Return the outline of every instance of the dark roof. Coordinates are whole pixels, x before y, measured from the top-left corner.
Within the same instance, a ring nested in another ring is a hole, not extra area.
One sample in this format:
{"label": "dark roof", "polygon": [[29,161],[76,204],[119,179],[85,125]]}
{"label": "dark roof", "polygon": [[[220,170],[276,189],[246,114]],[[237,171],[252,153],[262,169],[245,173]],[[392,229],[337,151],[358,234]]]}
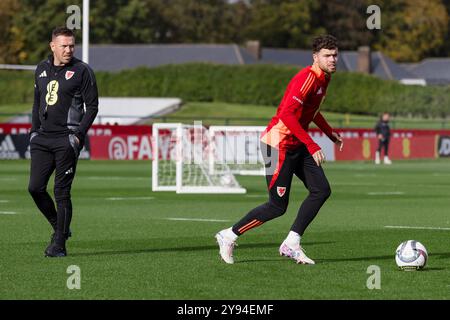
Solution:
{"label": "dark roof", "polygon": [[288,64],[292,65],[305,66],[312,64],[312,54],[310,50],[292,49],[262,48],[262,57],[261,61],[264,63]]}
{"label": "dark roof", "polygon": [[[311,50],[295,49],[264,48],[262,50],[262,59],[257,63],[264,63],[285,64],[294,65],[302,67],[312,65],[313,61],[312,54]],[[339,59],[337,66],[338,70],[346,70],[342,62]]]}
{"label": "dark roof", "polygon": [[[244,63],[238,46],[233,44],[226,45],[206,44],[168,44],[164,45],[91,45],[89,49],[89,63],[94,70],[99,71],[116,71],[126,69],[135,68],[141,66],[154,67],[166,64],[179,64],[193,62],[205,62],[221,64],[242,64]],[[81,46],[76,49],[78,56],[83,51]]]}
{"label": "dark roof", "polygon": [[[284,64],[289,64],[303,66],[312,65],[312,54],[310,50],[292,49],[281,49],[263,48],[261,62]],[[408,79],[416,79],[417,76],[406,70],[384,55],[380,52],[371,52],[371,73],[383,79],[388,79],[399,80],[407,78]],[[340,51],[337,69],[343,71],[357,71],[357,63],[358,53],[354,51]]]}
{"label": "dark roof", "polygon": [[[378,51],[374,52],[371,52],[371,73],[383,79],[398,80],[405,79],[415,79],[418,77],[413,74],[401,66],[397,64],[389,58]],[[343,51],[340,58],[345,65],[345,71],[357,71],[357,65],[358,53],[354,51]]]}
{"label": "dark roof", "polygon": [[432,84],[450,84],[450,58],[428,58],[417,64],[409,66],[409,70],[418,77],[426,79],[427,83]]}
{"label": "dark roof", "polygon": [[244,48],[239,46],[238,48],[244,64],[253,64],[258,63],[258,60],[249,53],[249,51]]}

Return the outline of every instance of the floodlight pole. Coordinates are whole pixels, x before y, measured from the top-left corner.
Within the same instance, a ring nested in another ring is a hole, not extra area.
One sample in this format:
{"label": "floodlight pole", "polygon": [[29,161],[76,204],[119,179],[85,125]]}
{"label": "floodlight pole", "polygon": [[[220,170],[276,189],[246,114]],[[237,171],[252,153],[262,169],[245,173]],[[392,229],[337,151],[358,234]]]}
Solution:
{"label": "floodlight pole", "polygon": [[85,63],[89,63],[89,0],[83,0],[83,9],[82,30],[82,59]]}

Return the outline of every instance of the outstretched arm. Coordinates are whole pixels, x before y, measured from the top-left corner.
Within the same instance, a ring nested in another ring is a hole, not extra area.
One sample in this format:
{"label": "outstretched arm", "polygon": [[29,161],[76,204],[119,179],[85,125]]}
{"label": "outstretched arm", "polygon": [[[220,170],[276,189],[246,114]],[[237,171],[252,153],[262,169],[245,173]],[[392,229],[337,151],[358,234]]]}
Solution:
{"label": "outstretched arm", "polygon": [[338,133],[333,131],[333,130],[326,120],[320,112],[318,112],[313,121],[333,142],[339,146],[339,150],[342,151],[343,145],[343,141],[339,134]]}

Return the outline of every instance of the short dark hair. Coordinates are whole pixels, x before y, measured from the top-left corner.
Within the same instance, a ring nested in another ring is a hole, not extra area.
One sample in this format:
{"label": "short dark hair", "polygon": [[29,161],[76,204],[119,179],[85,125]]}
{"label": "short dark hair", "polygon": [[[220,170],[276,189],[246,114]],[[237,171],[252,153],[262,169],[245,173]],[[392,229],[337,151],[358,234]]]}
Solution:
{"label": "short dark hair", "polygon": [[64,26],[63,27],[59,27],[55,28],[52,32],[52,40],[57,37],[61,35],[70,37],[75,37],[74,31]]}
{"label": "short dark hair", "polygon": [[317,53],[318,52],[322,49],[337,49],[338,47],[338,42],[336,38],[334,36],[330,35],[321,35],[314,38],[312,44],[313,53]]}

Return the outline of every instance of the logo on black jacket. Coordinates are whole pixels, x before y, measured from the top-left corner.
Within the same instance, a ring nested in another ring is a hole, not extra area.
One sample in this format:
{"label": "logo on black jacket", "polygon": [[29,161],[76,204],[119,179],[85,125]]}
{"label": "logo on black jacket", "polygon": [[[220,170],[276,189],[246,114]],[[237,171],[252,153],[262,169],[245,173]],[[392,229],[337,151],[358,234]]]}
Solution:
{"label": "logo on black jacket", "polygon": [[66,71],[65,75],[65,79],[68,80],[72,78],[75,72],[73,71]]}
{"label": "logo on black jacket", "polygon": [[281,197],[283,197],[286,192],[286,187],[281,187],[277,186],[277,194]]}

